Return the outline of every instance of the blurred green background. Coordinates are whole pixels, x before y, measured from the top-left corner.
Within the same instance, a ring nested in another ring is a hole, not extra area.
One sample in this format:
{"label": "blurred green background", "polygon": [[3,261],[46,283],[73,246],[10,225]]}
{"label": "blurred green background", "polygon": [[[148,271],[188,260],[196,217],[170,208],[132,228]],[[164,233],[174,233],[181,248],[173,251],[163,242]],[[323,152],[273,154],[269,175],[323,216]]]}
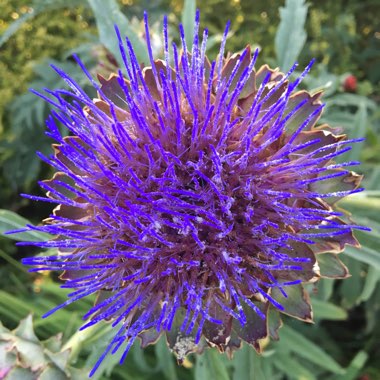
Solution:
{"label": "blurred green background", "polygon": [[[355,222],[372,227],[372,233],[361,232],[357,235],[363,247],[360,251],[349,248],[341,256],[353,276],[345,281],[323,280],[310,289],[315,313],[315,325],[285,320],[286,327],[280,330],[280,342],[265,342],[266,348],[262,357],[257,356],[252,348],[246,347],[231,361],[211,350],[200,358],[190,357],[183,367],[178,367],[162,341],[142,352],[136,344],[123,366],[116,366],[118,356],[108,360],[93,378],[102,379],[227,379],[370,380],[380,379],[380,288],[380,112],[380,2],[376,0],[322,0],[305,2],[301,0],[209,0],[196,3],[201,11],[201,26],[209,28],[211,37],[208,55],[215,56],[225,23],[231,19],[232,32],[227,42],[227,50],[238,51],[249,45],[260,48],[259,64],[267,63],[285,70],[293,60],[298,60],[301,69],[314,57],[318,60],[303,85],[307,90],[325,89],[326,108],[321,121],[340,127],[351,137],[366,137],[365,143],[359,144],[345,156],[346,160],[362,160],[360,170],[365,176],[366,192],[343,201],[341,206],[354,213]],[[172,39],[179,39],[176,27],[181,20],[190,27],[196,1],[171,0],[0,0],[0,209],[0,233],[24,224],[26,219],[36,223],[48,216],[52,206],[20,198],[19,193],[42,195],[36,181],[50,177],[52,171],[36,157],[36,150],[49,153],[51,141],[44,135],[44,122],[51,110],[48,105],[27,89],[59,88],[65,86],[49,66],[52,62],[63,68],[91,92],[80,70],[73,62],[72,53],[77,52],[92,72],[109,73],[118,61],[113,29],[104,25],[118,23],[123,33],[132,35],[142,43],[144,39],[142,19],[143,10],[149,11],[155,55],[162,55],[161,24],[163,14],[168,14]],[[71,346],[71,354],[63,359],[61,372],[51,372],[46,379],[83,379],[106,345],[110,330],[108,326],[102,326],[87,333],[76,333],[84,313],[92,301],[82,301],[42,321],[41,315],[65,299],[66,294],[53,275],[29,274],[19,262],[20,258],[37,253],[37,249],[16,247],[13,240],[0,235],[0,319],[5,327],[0,330],[0,354],[5,329],[13,329],[32,311],[37,344],[46,351],[46,344],[39,342],[61,332],[63,336],[59,345],[53,349],[58,353]],[[145,51],[137,49],[143,62]],[[20,241],[31,236],[15,236]],[[19,380],[30,379],[21,373]]]}

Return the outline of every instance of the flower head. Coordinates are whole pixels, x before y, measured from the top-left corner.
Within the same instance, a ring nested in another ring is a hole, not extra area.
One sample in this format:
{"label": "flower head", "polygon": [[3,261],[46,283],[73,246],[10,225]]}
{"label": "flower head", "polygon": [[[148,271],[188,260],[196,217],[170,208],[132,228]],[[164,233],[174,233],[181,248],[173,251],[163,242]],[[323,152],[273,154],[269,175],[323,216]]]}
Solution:
{"label": "flower head", "polygon": [[[334,163],[334,159],[350,149],[349,145],[360,140],[347,140],[326,125],[315,127],[322,111],[321,93],[310,94],[296,89],[312,64],[295,80],[290,79],[294,66],[286,75],[265,65],[258,69],[254,68],[258,52],[251,53],[249,46],[240,53],[231,55],[224,52],[228,27],[225,31],[217,60],[210,62],[206,55],[207,30],[199,38],[199,13],[196,14],[192,46],[186,46],[184,31],[180,25],[181,52],[175,44],[169,47],[167,22],[164,18],[165,60],[153,60],[146,14],[145,21],[150,66],[143,66],[137,61],[131,42],[117,33],[126,70],[95,81],[79,61],[98,93],[98,98],[92,100],[64,71],[54,68],[72,89],[51,91],[46,99],[57,108],[47,122],[49,136],[56,140],[53,157],[40,157],[58,170],[52,179],[40,183],[47,192],[47,198],[28,197],[58,204],[43,226],[29,227],[56,235],[53,240],[36,244],[45,248],[58,248],[58,255],[23,259],[25,264],[34,266],[33,271],[50,270],[64,271],[61,277],[73,291],[66,302],[52,310],[48,314],[91,294],[97,294],[97,302],[83,318],[89,319],[84,328],[108,319],[118,328],[104,355],[127,342],[125,354],[138,336],[144,346],[154,342],[165,332],[169,345],[180,361],[190,352],[201,352],[207,344],[231,355],[245,341],[260,351],[260,340],[270,335],[275,339],[280,325],[279,312],[307,321],[312,320],[312,310],[302,284],[330,276],[347,277],[347,269],[336,256],[347,244],[358,245],[351,231],[360,226],[351,225],[344,213],[335,211],[335,204],[340,198],[359,191],[361,177],[345,169],[358,162]],[[63,137],[56,122],[63,124],[71,134]]]}

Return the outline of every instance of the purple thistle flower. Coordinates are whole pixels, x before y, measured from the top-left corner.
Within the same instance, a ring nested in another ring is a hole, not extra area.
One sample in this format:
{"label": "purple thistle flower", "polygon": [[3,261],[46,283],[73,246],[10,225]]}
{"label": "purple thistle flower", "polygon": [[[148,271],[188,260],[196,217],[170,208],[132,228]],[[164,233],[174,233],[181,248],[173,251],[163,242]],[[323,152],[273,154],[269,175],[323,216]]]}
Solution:
{"label": "purple thistle flower", "polygon": [[[334,163],[334,159],[351,149],[349,145],[362,139],[347,140],[327,126],[315,126],[322,112],[321,93],[311,94],[296,89],[312,65],[312,61],[296,80],[289,79],[296,65],[285,75],[264,65],[255,71],[257,49],[252,56],[249,46],[240,53],[226,56],[224,50],[228,28],[227,24],[217,60],[210,62],[206,55],[207,29],[199,39],[199,12],[197,12],[192,46],[186,46],[184,31],[180,25],[181,53],[175,44],[168,46],[167,17],[163,27],[165,60],[154,60],[150,43],[147,16],[145,18],[150,66],[140,67],[128,37],[124,41],[117,30],[125,71],[95,81],[77,58],[79,64],[98,92],[98,99],[90,99],[75,81],[58,68],[54,68],[72,90],[47,91],[51,98],[38,94],[56,107],[47,123],[49,136],[56,141],[54,156],[40,158],[57,170],[53,179],[39,183],[47,193],[47,198],[27,195],[30,199],[52,202],[58,205],[43,226],[27,226],[57,236],[48,242],[29,243],[45,248],[58,248],[58,255],[27,258],[22,262],[35,267],[30,271],[63,271],[64,287],[74,289],[67,301],[45,314],[50,315],[61,308],[91,294],[97,294],[97,302],[83,318],[88,320],[82,329],[107,319],[118,331],[92,372],[109,352],[115,352],[123,343],[128,342],[122,360],[138,336],[144,347],[155,342],[165,332],[168,343],[180,362],[191,352],[201,352],[208,344],[230,355],[246,341],[260,351],[260,340],[270,335],[275,339],[280,325],[279,312],[307,321],[312,321],[312,310],[302,284],[315,281],[322,277],[345,278],[349,273],[336,254],[344,249],[345,244],[358,245],[351,230],[362,227],[351,224],[346,215],[333,208],[340,198],[359,191],[361,177],[345,169],[359,162]],[[56,122],[65,125],[71,135],[63,138]]]}

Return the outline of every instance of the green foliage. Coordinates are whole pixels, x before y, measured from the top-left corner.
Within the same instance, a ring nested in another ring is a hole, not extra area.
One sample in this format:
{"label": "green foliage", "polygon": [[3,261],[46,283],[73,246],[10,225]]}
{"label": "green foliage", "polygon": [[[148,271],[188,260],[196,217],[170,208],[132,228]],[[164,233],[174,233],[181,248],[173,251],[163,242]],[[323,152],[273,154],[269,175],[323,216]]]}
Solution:
{"label": "green foliage", "polygon": [[[45,1],[39,0],[32,3],[26,0],[13,0],[9,2],[1,2],[2,10],[0,16],[0,27],[2,50],[0,68],[0,117],[4,124],[4,116],[7,123],[7,116],[5,112],[5,106],[11,99],[13,95],[22,93],[27,89],[27,85],[33,76],[32,63],[45,57],[62,58],[62,53],[84,41],[83,32],[89,25],[83,18],[87,14],[82,7],[72,10],[67,9],[71,6],[77,6],[80,1]],[[59,12],[58,7],[65,7]],[[11,25],[11,31],[7,30]]]}
{"label": "green foliage", "polygon": [[0,323],[0,353],[0,367],[5,379],[31,379],[38,378],[42,380],[55,378],[65,380],[79,380],[86,376],[86,369],[78,370],[70,367],[69,362],[70,350],[67,348],[61,348],[62,342],[61,343],[62,335],[51,336],[47,341],[40,341],[34,332],[32,320],[32,316],[28,315],[25,319],[23,319],[15,330],[11,331],[6,328]]}
{"label": "green foliage", "polygon": [[[302,84],[310,90],[324,89],[325,112],[321,121],[343,129],[352,138],[366,136],[366,142],[355,146],[346,156],[347,160],[363,160],[361,169],[365,175],[366,192],[343,200],[340,205],[353,214],[353,219],[359,224],[370,226],[373,231],[356,233],[363,247],[359,251],[349,247],[341,257],[353,276],[346,280],[323,280],[310,289],[315,321],[314,326],[286,320],[278,342],[262,342],[265,351],[259,357],[251,347],[245,346],[229,361],[215,350],[206,350],[205,355],[188,359],[183,367],[178,367],[163,340],[143,351],[135,344],[123,367],[117,366],[120,354],[114,355],[102,364],[94,379],[174,379],[288,380],[353,380],[364,374],[380,379],[379,359],[380,277],[380,133],[379,88],[380,40],[376,24],[380,7],[376,1],[342,0],[329,1],[277,0],[238,1],[212,0],[197,3],[201,11],[201,25],[210,28],[212,56],[217,54],[217,41],[229,17],[236,35],[227,41],[227,50],[240,50],[247,44],[261,47],[260,61],[278,65],[285,71],[297,58],[303,66],[314,56],[318,63]],[[9,330],[14,328],[32,311],[34,315],[34,328],[39,341],[63,332],[61,351],[71,349],[67,365],[88,371],[105,348],[112,332],[109,324],[100,325],[81,332],[77,331],[82,323],[81,317],[89,308],[93,300],[84,300],[59,311],[45,320],[40,317],[47,311],[66,300],[67,292],[52,275],[31,274],[18,262],[21,257],[39,252],[14,247],[10,239],[25,240],[47,239],[38,232],[3,235],[7,230],[20,228],[30,220],[39,221],[50,212],[42,206],[33,206],[18,196],[19,191],[36,191],[36,181],[47,176],[46,169],[35,155],[36,150],[49,154],[51,141],[44,135],[44,122],[50,111],[50,106],[26,89],[58,88],[65,85],[48,65],[54,62],[85,86],[84,77],[70,57],[71,51],[78,51],[90,70],[98,70],[109,52],[121,63],[114,35],[114,23],[118,24],[122,33],[129,36],[141,61],[149,62],[144,46],[144,31],[132,16],[142,17],[142,9],[148,9],[152,20],[160,19],[163,12],[172,11],[168,21],[183,21],[186,30],[190,30],[196,1],[170,0],[151,1],[45,0],[12,0],[1,4],[0,37],[1,50],[0,74],[0,197],[4,210],[0,210],[0,319]],[[342,87],[348,72],[359,78],[357,92],[349,93]]]}
{"label": "green foliage", "polygon": [[215,350],[207,350],[202,356],[198,357],[196,361],[195,372],[195,378],[200,380],[215,379],[225,380],[229,380],[228,372],[226,367],[223,363],[223,357]]}
{"label": "green foliage", "polygon": [[306,41],[307,36],[304,27],[306,19],[307,11],[308,6],[304,2],[304,0],[287,0],[284,7],[279,8],[281,21],[277,30],[275,41],[275,46],[278,64],[278,65],[283,72],[287,72],[293,65],[296,61]]}
{"label": "green foliage", "polygon": [[196,10],[196,1],[194,0],[185,0],[184,3],[182,14],[182,23],[184,28],[186,41],[187,46],[191,46],[193,41],[193,36],[194,22]]}
{"label": "green foliage", "polygon": [[39,0],[32,2],[26,10],[22,12],[22,16],[16,19],[5,31],[1,36],[0,41],[0,47],[13,35],[20,29],[23,24],[40,14],[46,12],[58,10],[64,8],[73,8],[83,4],[83,0],[47,0],[43,1]]}
{"label": "green foliage", "polygon": [[49,110],[45,103],[29,92],[29,88],[33,87],[39,89],[53,85],[60,85],[51,69],[47,69],[47,63],[42,63],[44,58],[49,57],[49,63],[56,59],[61,62],[66,51],[80,44],[85,40],[84,31],[88,31],[88,23],[85,19],[88,14],[84,7],[69,8],[80,4],[79,0],[61,1],[37,0],[32,3],[26,0],[13,0],[1,3],[0,23],[1,43],[0,80],[0,202],[6,204],[15,201],[15,208],[20,207],[17,194],[20,190],[28,191],[35,182],[37,177],[41,175],[41,164],[34,153],[38,150],[48,154],[50,142],[44,134],[44,122]]}
{"label": "green foliage", "polygon": [[95,16],[97,28],[98,28],[100,42],[112,53],[117,60],[121,68],[124,64],[119,51],[119,44],[115,36],[115,30],[114,26],[118,25],[122,36],[126,35],[130,40],[139,61],[147,63],[149,62],[148,54],[145,48],[145,44],[143,39],[139,37],[135,30],[131,28],[128,18],[122,13],[116,0],[110,0],[106,2],[99,0],[88,0]]}
{"label": "green foliage", "polygon": [[[10,119],[9,128],[0,141],[0,161],[3,173],[3,177],[10,184],[13,189],[29,189],[39,175],[41,168],[41,161],[36,154],[36,150],[46,154],[50,153],[51,140],[46,137],[44,133],[44,128],[45,120],[51,110],[51,106],[45,101],[28,90],[27,92],[17,97],[8,109],[8,115]],[[83,74],[76,64],[69,61],[60,62],[52,59],[34,65],[33,70],[36,78],[28,85],[35,91],[43,93],[45,88],[53,89],[56,88],[65,88],[66,84],[54,71],[49,65],[55,64],[67,72],[81,84],[85,85]]]}
{"label": "green foliage", "polygon": [[0,234],[15,240],[24,241],[43,241],[48,240],[52,237],[50,235],[37,231],[33,231],[21,232],[13,234],[9,234],[5,235],[8,231],[14,230],[18,230],[24,228],[26,224],[30,224],[28,220],[15,213],[8,210],[0,210]]}
{"label": "green foliage", "polygon": [[313,342],[305,337],[301,334],[295,330],[287,326],[283,326],[280,333],[280,338],[279,345],[286,347],[286,350],[292,352],[296,355],[301,357],[321,367],[330,372],[335,373],[342,374],[345,372],[340,365],[333,359],[321,348]]}
{"label": "green foliage", "polygon": [[310,22],[308,23],[309,45],[309,56],[313,56],[327,65],[329,70],[337,74],[350,71],[362,79],[367,78],[373,83],[377,83],[380,79],[379,70],[376,69],[376,63],[380,58],[380,51],[379,49],[380,41],[376,34],[378,30],[376,18],[380,7],[378,2],[369,0],[364,1],[350,0],[346,1],[340,0],[334,1],[323,1],[313,4],[310,10]]}

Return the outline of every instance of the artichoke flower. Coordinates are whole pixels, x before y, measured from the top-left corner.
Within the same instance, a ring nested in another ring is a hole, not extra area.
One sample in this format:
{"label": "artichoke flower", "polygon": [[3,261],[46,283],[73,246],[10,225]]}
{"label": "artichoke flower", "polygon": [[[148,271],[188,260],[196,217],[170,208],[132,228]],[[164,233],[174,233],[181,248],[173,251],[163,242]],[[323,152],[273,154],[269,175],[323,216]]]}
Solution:
{"label": "artichoke flower", "polygon": [[[67,301],[50,311],[48,315],[84,297],[97,294],[96,304],[83,317],[87,320],[84,329],[106,319],[116,328],[114,337],[94,368],[92,374],[109,352],[115,353],[123,344],[123,360],[134,341],[139,338],[143,347],[156,342],[162,334],[166,334],[168,344],[180,363],[191,352],[201,353],[207,347],[213,347],[231,356],[245,341],[260,352],[260,342],[269,336],[276,339],[282,313],[307,322],[312,321],[312,309],[304,284],[315,282],[322,278],[346,278],[349,272],[337,255],[348,245],[359,246],[352,230],[366,228],[353,224],[336,203],[343,197],[360,191],[361,177],[347,169],[359,162],[333,162],[362,139],[347,140],[345,135],[327,125],[317,125],[324,106],[320,94],[297,89],[314,62],[293,80],[295,66],[285,74],[266,65],[255,68],[258,51],[252,53],[249,45],[241,53],[225,54],[225,46],[229,25],[225,30],[217,59],[210,62],[206,55],[207,29],[199,36],[199,12],[196,13],[192,46],[187,47],[183,27],[179,26],[181,46],[169,45],[167,17],[163,24],[164,59],[155,59],[152,52],[147,17],[145,13],[146,39],[150,62],[138,63],[131,41],[116,31],[125,68],[105,78],[100,75],[96,81],[77,57],[78,62],[98,93],[97,99],[91,99],[72,78],[55,66],[56,71],[66,82],[71,90],[48,90],[49,96],[38,94],[56,107],[47,123],[48,133],[56,142],[53,156],[39,156],[57,171],[52,179],[39,183],[47,193],[46,197],[27,195],[32,200],[51,202],[58,205],[42,226],[26,226],[55,235],[51,241],[29,243],[45,248],[57,248],[57,255],[25,258],[24,264],[33,266],[32,271],[62,271],[63,286],[72,290]],[[62,137],[58,123],[67,127],[70,136]]]}

